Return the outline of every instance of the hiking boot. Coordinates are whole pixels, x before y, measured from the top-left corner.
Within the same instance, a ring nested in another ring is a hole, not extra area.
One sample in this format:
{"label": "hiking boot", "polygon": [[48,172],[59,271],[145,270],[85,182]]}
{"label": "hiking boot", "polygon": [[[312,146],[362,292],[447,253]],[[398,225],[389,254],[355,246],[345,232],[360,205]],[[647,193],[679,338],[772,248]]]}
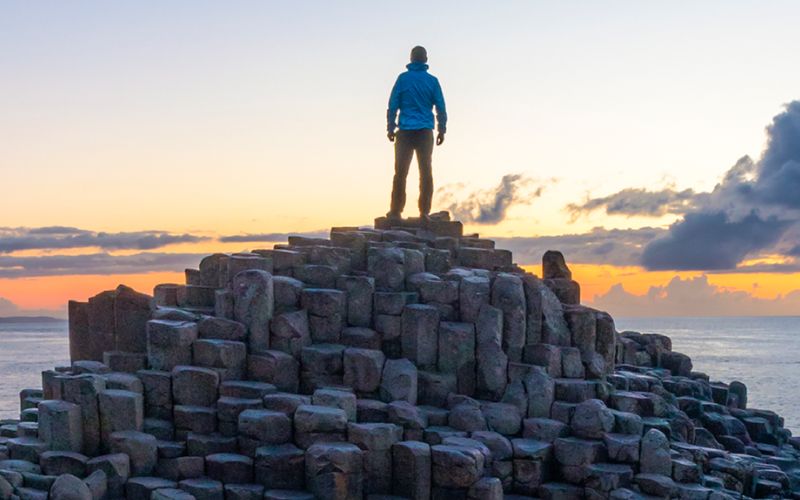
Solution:
{"label": "hiking boot", "polygon": [[397,212],[393,211],[389,211],[386,215],[386,218],[391,221],[400,221],[401,219],[401,214]]}

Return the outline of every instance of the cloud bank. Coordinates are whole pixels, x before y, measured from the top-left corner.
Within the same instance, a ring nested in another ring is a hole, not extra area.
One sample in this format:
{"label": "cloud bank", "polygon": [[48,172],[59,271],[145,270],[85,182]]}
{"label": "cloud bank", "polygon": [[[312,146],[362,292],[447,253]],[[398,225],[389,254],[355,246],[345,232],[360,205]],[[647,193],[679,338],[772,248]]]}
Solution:
{"label": "cloud bank", "polygon": [[604,294],[595,297],[591,304],[598,308],[609,311],[612,315],[623,316],[723,316],[796,315],[800,307],[800,289],[773,299],[758,298],[745,291],[730,291],[709,283],[707,276],[685,279],[675,276],[666,286],[652,286],[645,295],[635,295],[625,291],[621,283],[614,285]]}
{"label": "cloud bank", "polygon": [[286,242],[290,236],[300,236],[314,238],[327,238],[330,232],[323,230],[317,231],[286,233],[268,233],[250,234],[230,235],[220,236],[218,240],[224,243],[235,243],[240,242],[244,243],[257,242]]}
{"label": "cloud bank", "polygon": [[90,231],[72,227],[50,226],[38,228],[0,228],[0,254],[28,250],[58,250],[82,248],[100,248],[104,250],[152,250],[179,243],[194,243],[204,241],[210,238],[188,234],[175,234],[163,231],[151,230],[144,231],[111,233]]}
{"label": "cloud bank", "polygon": [[740,220],[733,220],[729,214],[723,211],[711,213],[698,212],[686,214],[682,220],[672,225],[667,236],[651,241],[644,250],[641,262],[648,270],[722,270],[733,269],[749,255],[774,245],[781,237],[792,222],[781,220],[774,216],[762,218],[755,210]]}
{"label": "cloud bank", "polygon": [[122,256],[99,253],[81,255],[23,256],[0,256],[0,278],[12,278],[67,275],[92,275],[137,274],[152,272],[177,271],[198,266],[199,260],[207,254],[183,253],[166,253],[144,252],[139,254]]}
{"label": "cloud bank", "polygon": [[576,216],[603,208],[609,214],[651,216],[674,214],[682,216],[663,236],[649,243],[642,253],[640,264],[650,270],[732,270],[749,258],[766,255],[799,256],[800,241],[800,100],[787,104],[783,112],[774,117],[767,129],[767,146],[757,162],[746,156],[729,169],[719,184],[710,192],[696,193],[691,190],[677,191],[670,187],[656,191],[629,188],[604,197],[591,198],[581,204],[571,204],[566,208]]}
{"label": "cloud bank", "polygon": [[[154,230],[112,233],[91,231],[74,227],[59,226],[33,227],[0,227],[0,278],[15,278],[69,275],[91,275],[136,274],[167,271],[174,272],[196,266],[205,253],[149,252],[170,245],[182,243],[195,243],[214,240],[224,243],[283,242],[290,236],[327,237],[328,231],[316,231],[293,233],[274,233],[226,235],[215,238],[185,233],[180,234]],[[60,255],[59,251],[82,248],[98,248],[104,251],[75,255]],[[115,251],[145,250],[133,255],[114,255]],[[16,255],[15,252],[38,251],[45,255]]]}
{"label": "cloud bank", "polygon": [[637,265],[641,260],[642,251],[646,244],[667,232],[663,229],[647,227],[638,229],[608,229],[597,227],[587,233],[579,234],[570,234],[554,236],[493,238],[499,248],[511,250],[517,263],[523,265],[537,265],[541,263],[542,255],[548,250],[558,250],[562,252],[569,263],[606,264],[621,266]]}

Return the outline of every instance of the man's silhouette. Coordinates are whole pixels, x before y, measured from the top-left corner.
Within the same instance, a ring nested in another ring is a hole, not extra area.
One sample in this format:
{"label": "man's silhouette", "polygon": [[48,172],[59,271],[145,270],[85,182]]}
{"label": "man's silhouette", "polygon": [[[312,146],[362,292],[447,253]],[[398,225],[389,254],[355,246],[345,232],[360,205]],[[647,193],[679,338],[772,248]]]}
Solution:
{"label": "man's silhouette", "polygon": [[[434,119],[432,108],[436,106],[436,117],[438,124],[437,146],[444,142],[447,118],[444,99],[441,87],[437,78],[427,72],[427,53],[425,47],[417,46],[411,50],[411,62],[405,67],[409,70],[399,75],[391,92],[387,114],[388,141],[395,142],[395,170],[390,210],[386,217],[393,219],[399,219],[404,208],[406,199],[406,181],[413,153],[416,152],[420,175],[419,213],[422,219],[426,221],[430,212],[433,191],[432,160]],[[395,122],[399,110],[399,125]]]}

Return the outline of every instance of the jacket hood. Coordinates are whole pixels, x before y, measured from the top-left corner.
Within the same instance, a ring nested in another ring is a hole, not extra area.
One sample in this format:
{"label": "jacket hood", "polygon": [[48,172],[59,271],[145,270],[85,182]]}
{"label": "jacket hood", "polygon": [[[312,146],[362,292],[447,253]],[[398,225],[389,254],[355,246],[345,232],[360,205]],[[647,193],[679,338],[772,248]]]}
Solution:
{"label": "jacket hood", "polygon": [[419,62],[412,62],[408,64],[407,63],[406,68],[411,71],[427,71],[429,67],[429,65],[425,63]]}

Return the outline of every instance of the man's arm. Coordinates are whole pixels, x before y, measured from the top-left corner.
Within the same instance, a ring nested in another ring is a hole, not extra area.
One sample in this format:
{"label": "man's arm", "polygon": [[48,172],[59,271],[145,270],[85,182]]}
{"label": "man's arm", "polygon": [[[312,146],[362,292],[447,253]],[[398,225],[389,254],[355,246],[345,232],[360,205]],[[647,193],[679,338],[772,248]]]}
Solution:
{"label": "man's arm", "polygon": [[395,131],[397,127],[396,120],[400,104],[399,95],[399,76],[391,90],[387,112],[387,134],[390,141],[394,140]]}
{"label": "man's arm", "polygon": [[434,93],[434,104],[436,111],[437,127],[438,133],[436,141],[437,145],[441,145],[444,141],[444,136],[446,132],[447,120],[447,115],[445,102],[441,86],[437,78]]}

